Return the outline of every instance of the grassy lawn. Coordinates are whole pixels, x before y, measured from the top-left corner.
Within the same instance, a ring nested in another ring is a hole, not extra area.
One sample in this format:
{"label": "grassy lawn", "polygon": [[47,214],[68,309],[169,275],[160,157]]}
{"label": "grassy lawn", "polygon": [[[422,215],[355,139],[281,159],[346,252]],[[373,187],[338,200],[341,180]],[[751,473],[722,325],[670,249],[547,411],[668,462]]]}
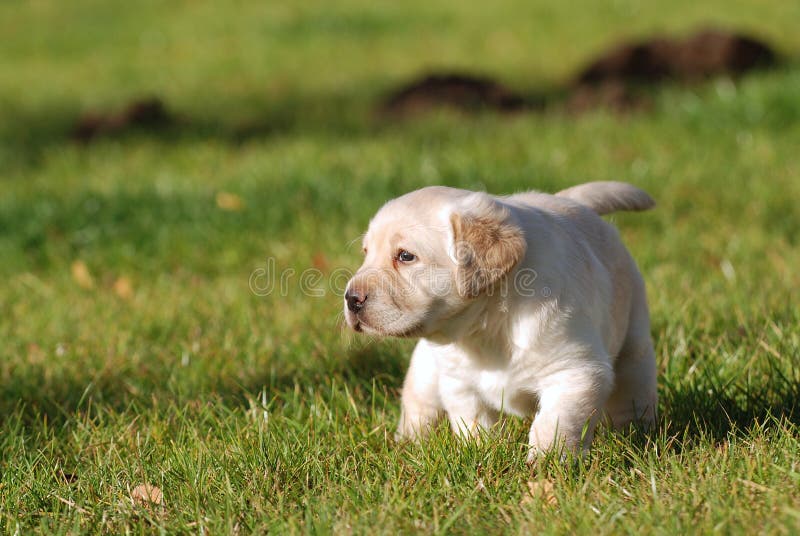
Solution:
{"label": "grassy lawn", "polygon": [[[415,532],[496,533],[796,533],[800,527],[800,121],[800,3],[783,1],[563,2],[418,0],[407,2],[211,2],[7,0],[0,5],[0,436],[0,532],[378,533]],[[442,184],[501,193],[533,188],[551,191],[588,180],[623,180],[642,186],[659,202],[656,211],[614,218],[647,281],[660,374],[660,424],[651,436],[599,433],[589,458],[569,465],[547,458],[532,468],[525,465],[528,422],[509,419],[485,444],[459,444],[444,426],[424,445],[397,444],[391,439],[399,410],[398,393],[413,341],[373,340],[347,333],[341,318],[341,297],[323,283],[361,263],[356,239],[384,200],[425,185]],[[657,92],[652,111],[620,117],[598,111],[577,117],[554,111],[510,116],[439,114],[404,122],[377,121],[370,110],[392,86],[433,67],[460,68],[500,77],[515,88],[549,88],[564,81],[601,47],[618,38],[660,31],[686,32],[706,21],[744,29],[767,39],[791,60],[781,69],[692,87],[669,87]],[[84,111],[121,108],[131,98],[156,93],[179,118],[179,123],[157,133],[135,132],[81,146],[68,140],[69,129]],[[276,269],[296,271],[285,287],[265,296],[251,292],[249,279],[272,258]],[[325,275],[311,297],[298,278],[311,266]],[[137,500],[141,483],[159,487],[162,500]]]}

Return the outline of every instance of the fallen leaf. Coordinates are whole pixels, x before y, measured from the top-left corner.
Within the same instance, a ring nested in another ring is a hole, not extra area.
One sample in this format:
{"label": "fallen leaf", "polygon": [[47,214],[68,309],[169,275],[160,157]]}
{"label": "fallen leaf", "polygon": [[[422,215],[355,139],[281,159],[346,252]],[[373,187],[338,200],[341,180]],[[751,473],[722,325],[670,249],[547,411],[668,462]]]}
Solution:
{"label": "fallen leaf", "polygon": [[127,300],[133,297],[133,287],[129,277],[121,276],[117,278],[113,285],[113,289],[116,294],[121,298]]}
{"label": "fallen leaf", "polygon": [[94,287],[94,280],[86,264],[82,260],[77,260],[72,263],[71,268],[72,277],[79,286],[85,289],[90,289]]}
{"label": "fallen leaf", "polygon": [[329,267],[329,263],[326,256],[323,253],[319,252],[314,255],[312,259],[312,263],[313,267],[321,271],[327,271]]}
{"label": "fallen leaf", "polygon": [[141,484],[132,489],[131,496],[134,501],[144,505],[154,504],[159,505],[163,504],[163,494],[160,488],[149,484]]}
{"label": "fallen leaf", "polygon": [[556,506],[558,501],[554,491],[554,486],[552,482],[548,480],[541,480],[537,481],[527,481],[527,492],[520,502],[520,506],[528,506],[536,503],[540,503],[546,506]]}
{"label": "fallen leaf", "polygon": [[28,362],[32,364],[38,364],[44,361],[45,357],[45,353],[38,344],[34,343],[30,343],[28,346]]}
{"label": "fallen leaf", "polygon": [[220,209],[228,211],[240,211],[244,209],[244,202],[241,197],[235,194],[221,191],[216,194],[216,204]]}
{"label": "fallen leaf", "polygon": [[767,487],[757,483],[750,480],[743,479],[739,479],[739,483],[740,482],[747,487],[756,491],[763,492],[768,492],[772,490]]}

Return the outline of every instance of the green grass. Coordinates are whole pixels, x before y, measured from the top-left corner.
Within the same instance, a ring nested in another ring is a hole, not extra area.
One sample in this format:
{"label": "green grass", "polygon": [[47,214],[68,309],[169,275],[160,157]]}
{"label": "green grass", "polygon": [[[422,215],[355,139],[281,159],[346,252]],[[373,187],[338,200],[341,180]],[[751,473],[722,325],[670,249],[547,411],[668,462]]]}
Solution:
{"label": "green grass", "polygon": [[[792,533],[800,529],[800,313],[798,307],[800,252],[800,89],[798,5],[791,2],[543,2],[329,2],[279,3],[41,1],[0,4],[0,421],[0,532],[287,532],[730,533]],[[361,258],[355,240],[384,200],[427,184],[445,184],[500,193],[532,188],[554,190],[585,180],[628,180],[648,190],[660,203],[654,212],[614,217],[647,280],[660,373],[661,421],[651,436],[600,433],[587,460],[568,465],[547,458],[532,469],[525,465],[526,422],[510,419],[485,444],[460,444],[443,427],[424,445],[397,445],[392,440],[401,383],[412,341],[376,341],[350,335],[342,327],[338,294],[308,297],[294,279],[285,295],[255,296],[248,287],[249,275],[273,257],[279,270],[356,268]],[[599,47],[622,36],[661,31],[685,32],[708,20],[743,28],[771,40],[791,60],[778,71],[657,92],[653,111],[619,118],[601,112],[575,117],[555,112],[507,117],[442,114],[401,124],[379,122],[369,113],[374,101],[393,85],[432,67],[457,67],[496,75],[518,88],[558,86]],[[162,133],[134,132],[81,147],[66,140],[71,124],[85,110],[121,107],[132,96],[158,93],[182,120]],[[131,500],[133,489],[144,482],[163,489],[163,505],[146,507]],[[552,482],[555,501],[524,500],[528,482]],[[246,204],[241,211],[220,211],[214,200],[219,192],[237,193]],[[75,261],[87,265],[94,285],[84,289],[71,273]],[[113,288],[122,277],[133,290],[122,298]]]}

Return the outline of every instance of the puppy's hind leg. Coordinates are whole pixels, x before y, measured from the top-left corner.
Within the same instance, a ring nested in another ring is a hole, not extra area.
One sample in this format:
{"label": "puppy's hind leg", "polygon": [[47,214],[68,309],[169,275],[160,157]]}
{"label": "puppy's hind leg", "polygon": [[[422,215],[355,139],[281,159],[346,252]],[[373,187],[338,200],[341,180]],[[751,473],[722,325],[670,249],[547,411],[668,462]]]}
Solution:
{"label": "puppy's hind leg", "polygon": [[646,303],[642,293],[634,303],[628,332],[626,339],[614,365],[615,373],[615,384],[605,408],[605,414],[615,429],[623,428],[631,424],[637,424],[649,429],[655,424],[657,405],[657,370],[652,340],[650,335],[649,318]]}
{"label": "puppy's hind leg", "polygon": [[437,367],[435,349],[424,339],[420,339],[412,355],[409,369],[406,375],[401,396],[401,413],[395,440],[410,439],[415,440],[426,436],[441,416],[443,409],[439,392],[439,373]]}
{"label": "puppy's hind leg", "polygon": [[646,344],[636,345],[623,349],[618,358],[616,365],[616,380],[614,389],[605,407],[605,413],[614,428],[620,429],[632,424],[638,424],[649,430],[655,423],[657,406],[656,366],[652,342]]}

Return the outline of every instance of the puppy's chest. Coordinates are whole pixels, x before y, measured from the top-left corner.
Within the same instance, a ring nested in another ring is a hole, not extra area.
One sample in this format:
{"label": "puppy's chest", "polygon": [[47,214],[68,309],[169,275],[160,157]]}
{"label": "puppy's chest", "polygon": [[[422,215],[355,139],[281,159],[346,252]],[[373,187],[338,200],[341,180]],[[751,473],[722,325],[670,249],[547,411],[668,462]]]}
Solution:
{"label": "puppy's chest", "polygon": [[531,370],[525,370],[515,366],[485,368],[468,359],[462,359],[456,363],[452,362],[447,375],[478,397],[483,404],[495,410],[519,416],[529,416],[535,411],[537,402],[536,395],[531,391],[532,379],[530,375]]}
{"label": "puppy's chest", "polygon": [[528,416],[535,410],[536,399],[534,394],[523,389],[520,384],[520,378],[511,371],[507,370],[499,371],[491,371],[483,370],[476,374],[473,384],[477,394],[484,404],[496,410],[519,416]]}

